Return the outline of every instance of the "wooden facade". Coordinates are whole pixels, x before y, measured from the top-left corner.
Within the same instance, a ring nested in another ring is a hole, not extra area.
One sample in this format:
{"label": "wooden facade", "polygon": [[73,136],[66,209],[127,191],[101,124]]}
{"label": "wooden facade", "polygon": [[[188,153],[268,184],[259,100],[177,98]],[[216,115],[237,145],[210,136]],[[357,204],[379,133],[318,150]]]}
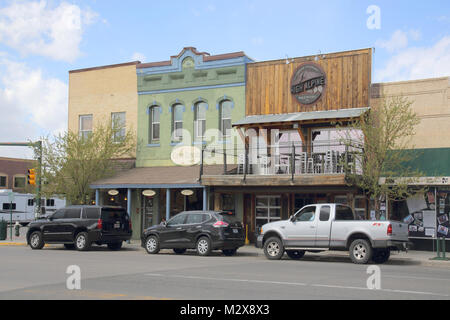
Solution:
{"label": "wooden facade", "polygon": [[[332,110],[368,107],[370,95],[372,48],[358,50],[296,58],[261,62],[247,65],[246,108],[246,115],[260,115]],[[325,73],[326,79],[326,85],[321,97],[314,103],[310,105],[301,105],[291,93],[291,79],[298,67],[307,62],[319,65]]]}

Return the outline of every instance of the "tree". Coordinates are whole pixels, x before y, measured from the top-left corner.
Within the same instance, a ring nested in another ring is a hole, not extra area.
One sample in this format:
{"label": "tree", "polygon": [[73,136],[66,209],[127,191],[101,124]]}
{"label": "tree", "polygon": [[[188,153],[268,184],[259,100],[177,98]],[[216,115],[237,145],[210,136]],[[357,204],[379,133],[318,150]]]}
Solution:
{"label": "tree", "polygon": [[[86,137],[70,131],[56,136],[52,139],[46,138],[42,139],[42,195],[48,197],[54,195],[63,195],[70,204],[89,204],[94,195],[94,190],[90,189],[90,184],[97,180],[111,176],[114,172],[114,160],[126,156],[133,156],[136,149],[136,140],[132,130],[127,130],[123,135],[119,134],[121,128],[112,124],[106,125],[100,124]],[[37,156],[37,148],[34,153]]]}
{"label": "tree", "polygon": [[424,192],[424,188],[412,188],[411,185],[416,183],[419,177],[424,175],[419,171],[408,164],[419,155],[414,150],[411,140],[415,133],[415,129],[420,120],[415,112],[411,109],[412,102],[403,97],[384,98],[378,107],[373,108],[358,119],[348,125],[351,130],[347,130],[343,140],[348,150],[353,151],[350,163],[347,158],[343,163],[347,176],[348,184],[359,187],[369,199],[374,199],[376,213],[379,214],[380,206],[380,199],[385,197],[390,200],[402,200],[419,192]]}

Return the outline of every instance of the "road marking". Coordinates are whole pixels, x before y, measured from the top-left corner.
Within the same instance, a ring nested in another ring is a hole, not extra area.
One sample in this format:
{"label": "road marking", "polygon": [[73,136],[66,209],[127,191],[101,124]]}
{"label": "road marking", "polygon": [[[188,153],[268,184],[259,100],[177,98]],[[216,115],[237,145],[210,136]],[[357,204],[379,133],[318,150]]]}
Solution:
{"label": "road marking", "polygon": [[384,277],[389,278],[397,278],[408,279],[423,280],[427,280],[444,281],[450,281],[450,279],[449,278],[443,279],[445,278],[439,278],[421,277],[417,277],[399,276],[393,276],[383,275],[383,279]]}
{"label": "road marking", "polygon": [[369,289],[366,287],[356,287],[335,285],[317,284],[311,284],[295,282],[270,281],[266,280],[239,279],[215,278],[196,276],[171,275],[167,275],[151,273],[147,273],[146,276],[157,277],[173,278],[192,279],[201,280],[222,281],[235,282],[258,283],[267,284],[284,285],[297,286],[324,287],[342,289],[356,290],[373,291],[373,292],[380,291],[398,293],[402,293],[422,295],[428,295],[444,297],[450,297],[450,295],[429,292],[413,291],[390,289]]}

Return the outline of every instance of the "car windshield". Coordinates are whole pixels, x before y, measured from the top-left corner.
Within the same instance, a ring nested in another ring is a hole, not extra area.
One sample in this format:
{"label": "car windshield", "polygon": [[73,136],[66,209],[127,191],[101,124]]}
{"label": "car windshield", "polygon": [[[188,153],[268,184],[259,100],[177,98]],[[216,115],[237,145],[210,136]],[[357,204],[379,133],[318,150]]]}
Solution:
{"label": "car windshield", "polygon": [[127,212],[123,209],[117,208],[102,208],[101,217],[103,221],[107,221],[124,220],[128,220],[128,216]]}

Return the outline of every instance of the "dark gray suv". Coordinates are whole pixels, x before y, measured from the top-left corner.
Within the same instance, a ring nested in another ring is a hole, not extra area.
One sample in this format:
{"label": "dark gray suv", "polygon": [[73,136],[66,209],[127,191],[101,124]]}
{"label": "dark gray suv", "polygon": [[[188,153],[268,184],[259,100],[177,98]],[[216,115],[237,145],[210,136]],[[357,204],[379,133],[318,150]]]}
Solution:
{"label": "dark gray suv", "polygon": [[106,244],[112,250],[119,250],[122,246],[123,241],[131,239],[132,229],[131,222],[125,209],[120,207],[100,206],[69,206],[58,210],[51,216],[31,222],[27,234],[27,242],[32,249],[42,249],[45,243],[58,243],[63,244],[67,248],[74,248],[80,251],[85,251],[89,249],[93,243],[100,245]]}

